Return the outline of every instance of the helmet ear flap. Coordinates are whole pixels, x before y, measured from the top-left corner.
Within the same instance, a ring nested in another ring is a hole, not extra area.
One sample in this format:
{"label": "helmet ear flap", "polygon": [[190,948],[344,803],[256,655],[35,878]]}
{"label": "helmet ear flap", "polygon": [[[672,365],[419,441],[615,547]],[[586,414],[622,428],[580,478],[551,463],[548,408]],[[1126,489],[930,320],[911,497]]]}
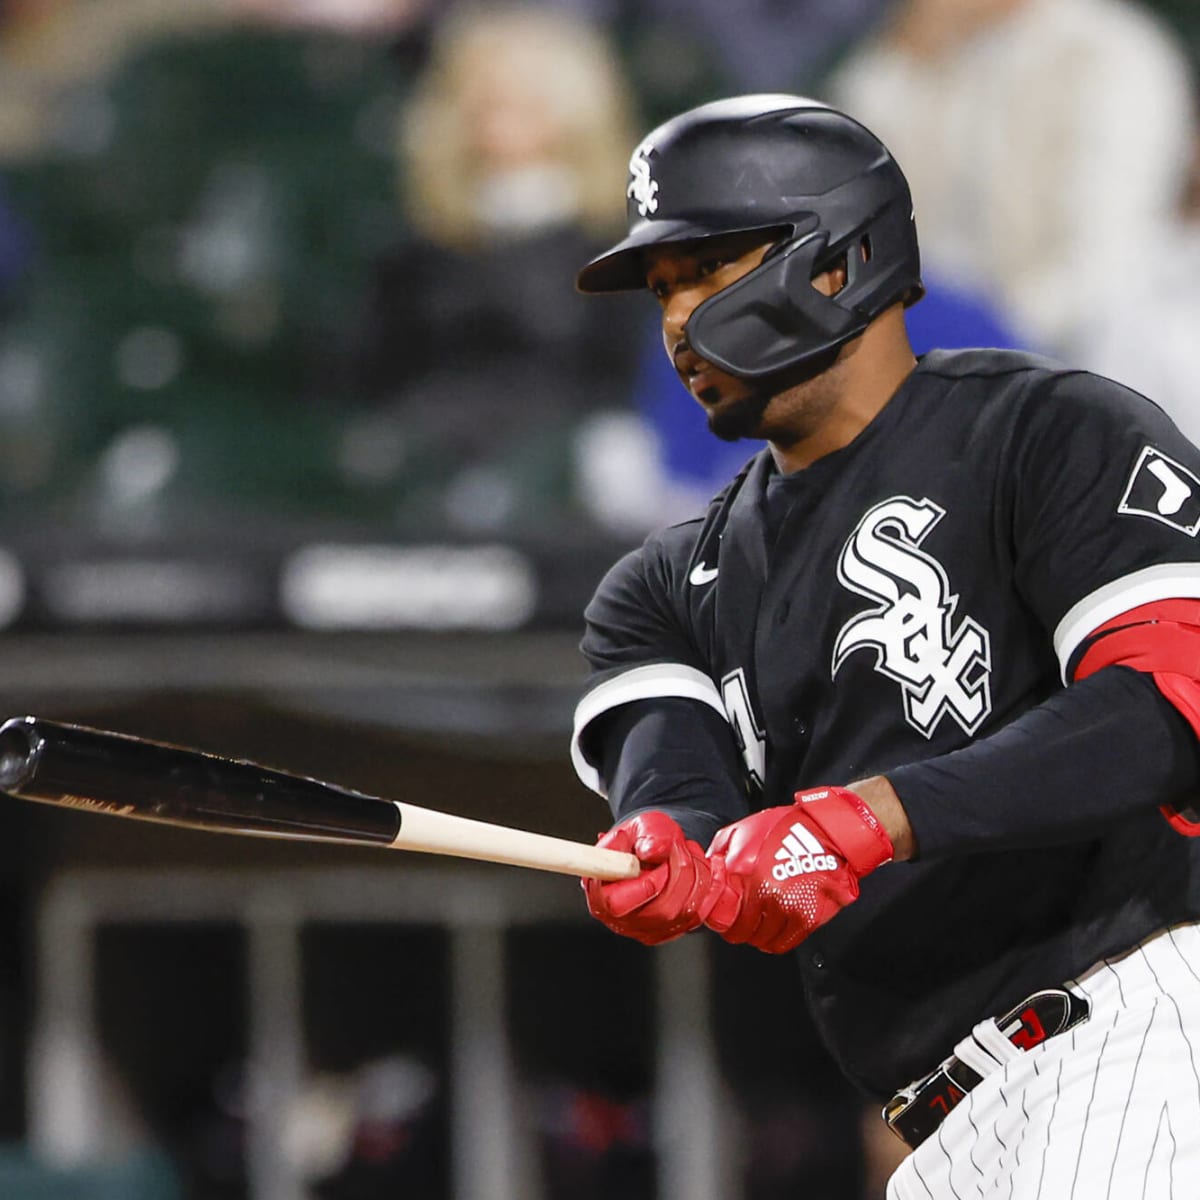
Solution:
{"label": "helmet ear flap", "polygon": [[874,316],[899,300],[911,305],[924,294],[919,275],[919,255],[911,207],[907,202],[894,202],[877,214],[869,228],[859,234],[849,248],[847,282],[843,303],[869,310]]}

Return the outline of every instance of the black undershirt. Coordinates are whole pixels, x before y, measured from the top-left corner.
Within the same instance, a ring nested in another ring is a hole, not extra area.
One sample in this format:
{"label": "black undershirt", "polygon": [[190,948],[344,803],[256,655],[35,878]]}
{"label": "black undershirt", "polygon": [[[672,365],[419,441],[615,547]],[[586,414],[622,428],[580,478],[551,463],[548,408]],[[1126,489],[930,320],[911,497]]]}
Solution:
{"label": "black undershirt", "polygon": [[653,809],[670,812],[688,836],[706,849],[717,830],[751,812],[741,780],[743,774],[736,745],[725,719],[709,706],[679,698],[656,698],[629,703],[602,716],[587,732],[615,821],[623,820],[637,812]]}
{"label": "black undershirt", "polygon": [[[892,770],[888,774],[912,823],[919,858],[930,858],[979,850],[1054,845],[1085,838],[1135,812],[1172,799],[1187,800],[1200,789],[1200,744],[1190,726],[1158,690],[1150,676],[1124,667],[1109,667],[1051,697],[990,736],[954,752]],[[609,714],[591,731],[591,743],[616,821],[648,808],[671,812],[690,837],[706,847],[717,830],[749,812],[735,741],[722,717],[707,706],[683,699],[657,698],[630,703]],[[827,780],[842,786],[853,780]]]}

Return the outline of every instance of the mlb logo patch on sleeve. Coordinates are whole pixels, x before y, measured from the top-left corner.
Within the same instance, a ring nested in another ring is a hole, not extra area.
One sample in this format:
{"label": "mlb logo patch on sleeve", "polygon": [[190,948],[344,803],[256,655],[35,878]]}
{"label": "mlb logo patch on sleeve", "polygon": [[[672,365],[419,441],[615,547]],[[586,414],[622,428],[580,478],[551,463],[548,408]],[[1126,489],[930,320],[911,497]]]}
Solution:
{"label": "mlb logo patch on sleeve", "polygon": [[1142,451],[1134,467],[1122,500],[1118,507],[1118,513],[1151,518],[1194,537],[1200,529],[1200,479],[1188,469],[1157,449],[1147,446]]}

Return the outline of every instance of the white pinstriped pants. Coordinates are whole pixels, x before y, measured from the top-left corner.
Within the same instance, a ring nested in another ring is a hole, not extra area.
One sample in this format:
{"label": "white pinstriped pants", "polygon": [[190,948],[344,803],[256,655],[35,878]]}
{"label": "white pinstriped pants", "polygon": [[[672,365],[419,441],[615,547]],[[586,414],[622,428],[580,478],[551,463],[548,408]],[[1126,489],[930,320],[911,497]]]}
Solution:
{"label": "white pinstriped pants", "polygon": [[1069,986],[1092,1001],[1090,1020],[992,1070],[893,1174],[887,1189],[887,1200],[1196,1200],[1200,1195],[1200,924],[1185,924],[1160,931],[1129,952],[1096,965]]}

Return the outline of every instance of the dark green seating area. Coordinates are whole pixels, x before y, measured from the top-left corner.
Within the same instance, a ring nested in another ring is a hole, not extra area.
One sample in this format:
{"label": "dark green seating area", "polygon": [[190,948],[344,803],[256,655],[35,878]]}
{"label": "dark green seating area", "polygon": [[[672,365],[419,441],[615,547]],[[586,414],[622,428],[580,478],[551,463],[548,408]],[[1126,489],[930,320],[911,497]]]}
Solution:
{"label": "dark green seating area", "polygon": [[106,131],[102,145],[64,149],[6,171],[13,203],[36,237],[34,272],[0,326],[0,374],[15,382],[18,391],[0,414],[0,488],[10,511],[49,506],[86,522],[96,488],[97,457],[123,430],[149,425],[172,434],[180,451],[171,500],[201,506],[221,496],[298,513],[328,508],[338,487],[331,448],[341,397],[313,394],[324,341],[360,297],[368,259],[399,232],[390,130],[403,87],[385,46],[336,38],[239,32],[164,43],[140,53],[88,100],[90,124]]}

